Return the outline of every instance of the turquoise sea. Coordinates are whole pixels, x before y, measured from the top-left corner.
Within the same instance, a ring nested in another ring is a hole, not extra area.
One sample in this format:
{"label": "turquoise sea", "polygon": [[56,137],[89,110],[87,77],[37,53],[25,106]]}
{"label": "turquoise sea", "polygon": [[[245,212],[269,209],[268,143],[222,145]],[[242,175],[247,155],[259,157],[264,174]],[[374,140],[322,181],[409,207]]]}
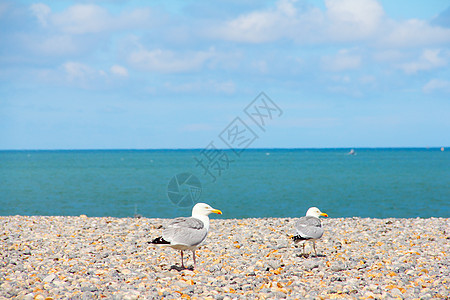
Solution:
{"label": "turquoise sea", "polygon": [[248,149],[239,153],[228,150],[219,151],[189,150],[99,150],[67,151],[0,151],[0,215],[73,215],[129,217],[139,214],[145,217],[159,217],[168,218],[190,214],[192,201],[206,202],[223,211],[223,215],[214,218],[277,217],[296,217],[304,215],[308,207],[317,206],[331,217],[374,217],[379,218],[450,217],[450,151],[431,148],[381,149],[355,149],[357,155],[348,155],[349,149]]}

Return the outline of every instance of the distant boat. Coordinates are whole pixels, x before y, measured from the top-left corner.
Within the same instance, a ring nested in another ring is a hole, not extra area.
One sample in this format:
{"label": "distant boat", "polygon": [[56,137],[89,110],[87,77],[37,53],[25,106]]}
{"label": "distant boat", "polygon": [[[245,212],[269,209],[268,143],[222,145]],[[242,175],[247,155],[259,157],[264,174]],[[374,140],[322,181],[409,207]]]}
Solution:
{"label": "distant boat", "polygon": [[356,153],[354,149],[352,149],[346,154],[349,155],[356,155]]}

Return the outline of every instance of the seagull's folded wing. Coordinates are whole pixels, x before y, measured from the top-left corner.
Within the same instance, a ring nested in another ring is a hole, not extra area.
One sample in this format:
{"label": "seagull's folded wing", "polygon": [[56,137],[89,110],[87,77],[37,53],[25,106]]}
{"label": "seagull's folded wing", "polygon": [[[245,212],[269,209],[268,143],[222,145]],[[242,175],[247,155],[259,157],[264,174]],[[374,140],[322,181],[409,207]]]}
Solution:
{"label": "seagull's folded wing", "polygon": [[323,236],[324,231],[322,227],[321,226],[321,222],[318,218],[307,216],[299,219],[295,225],[295,229],[296,229],[298,235],[304,239],[318,239]]}
{"label": "seagull's folded wing", "polygon": [[169,242],[173,245],[177,245],[195,246],[201,243],[206,237],[207,231],[202,221],[198,219],[191,217],[188,218],[182,217],[173,220],[163,232],[163,238]]}

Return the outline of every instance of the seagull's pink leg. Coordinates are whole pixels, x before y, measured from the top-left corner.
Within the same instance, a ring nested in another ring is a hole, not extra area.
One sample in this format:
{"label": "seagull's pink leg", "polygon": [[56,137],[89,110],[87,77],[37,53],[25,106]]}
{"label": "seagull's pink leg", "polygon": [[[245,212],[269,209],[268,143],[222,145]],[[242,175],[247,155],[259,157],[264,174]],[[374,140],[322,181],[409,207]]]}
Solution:
{"label": "seagull's pink leg", "polygon": [[183,250],[181,250],[181,256],[182,264],[182,268],[186,268],[184,267],[183,256]]}

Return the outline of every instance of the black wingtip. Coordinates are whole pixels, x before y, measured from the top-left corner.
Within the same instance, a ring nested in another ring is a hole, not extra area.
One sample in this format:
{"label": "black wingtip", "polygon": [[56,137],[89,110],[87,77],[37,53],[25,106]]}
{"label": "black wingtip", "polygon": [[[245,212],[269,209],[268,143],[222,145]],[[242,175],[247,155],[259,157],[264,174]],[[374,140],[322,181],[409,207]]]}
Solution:
{"label": "black wingtip", "polygon": [[167,241],[162,238],[163,237],[160,237],[156,238],[150,242],[148,243],[155,244],[169,244],[171,243]]}
{"label": "black wingtip", "polygon": [[303,237],[299,235],[295,235],[297,236],[293,236],[292,238],[295,242],[297,241],[308,240],[308,239]]}

